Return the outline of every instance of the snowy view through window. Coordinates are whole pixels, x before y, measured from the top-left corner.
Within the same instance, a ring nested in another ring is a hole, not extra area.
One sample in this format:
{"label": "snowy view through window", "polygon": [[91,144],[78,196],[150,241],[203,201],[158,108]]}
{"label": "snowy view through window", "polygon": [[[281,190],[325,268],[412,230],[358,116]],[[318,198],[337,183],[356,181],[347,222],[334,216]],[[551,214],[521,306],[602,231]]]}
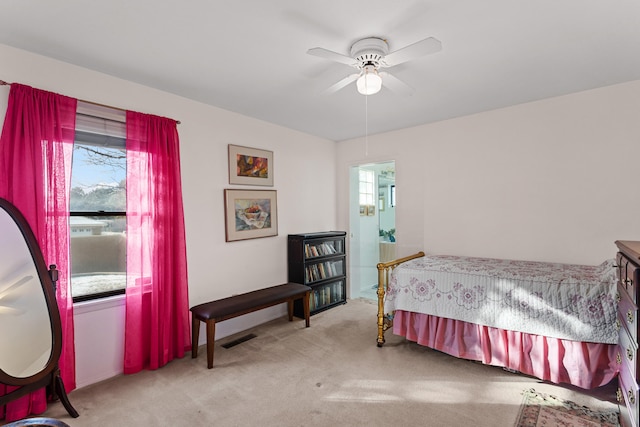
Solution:
{"label": "snowy view through window", "polygon": [[126,152],[123,148],[105,147],[75,142],[73,154],[71,189],[70,193],[71,263],[72,275],[71,279],[72,295],[76,301],[97,296],[105,296],[122,293],[126,282],[126,184]]}

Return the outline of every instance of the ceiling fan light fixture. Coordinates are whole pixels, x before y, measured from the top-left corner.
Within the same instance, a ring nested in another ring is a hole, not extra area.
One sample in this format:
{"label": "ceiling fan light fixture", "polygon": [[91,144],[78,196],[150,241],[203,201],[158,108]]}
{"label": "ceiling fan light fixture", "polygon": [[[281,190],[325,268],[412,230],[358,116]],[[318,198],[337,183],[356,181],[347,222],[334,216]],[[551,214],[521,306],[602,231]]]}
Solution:
{"label": "ceiling fan light fixture", "polygon": [[358,92],[364,95],[372,95],[377,93],[381,90],[382,84],[382,78],[378,74],[377,70],[372,66],[365,66],[362,75],[357,79],[356,83]]}

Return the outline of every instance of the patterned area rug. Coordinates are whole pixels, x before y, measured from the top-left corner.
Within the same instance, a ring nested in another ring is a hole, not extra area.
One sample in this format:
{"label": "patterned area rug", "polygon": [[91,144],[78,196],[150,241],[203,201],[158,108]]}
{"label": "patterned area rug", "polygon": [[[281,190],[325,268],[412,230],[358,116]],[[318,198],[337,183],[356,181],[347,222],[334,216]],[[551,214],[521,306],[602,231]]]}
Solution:
{"label": "patterned area rug", "polygon": [[619,415],[617,410],[605,411],[600,412],[591,410],[587,407],[578,405],[574,402],[561,400],[551,395],[537,392],[533,389],[523,391],[524,398],[518,420],[515,425],[517,427],[540,427],[544,426],[548,427],[552,426],[575,427],[615,427],[620,426],[619,421]]}

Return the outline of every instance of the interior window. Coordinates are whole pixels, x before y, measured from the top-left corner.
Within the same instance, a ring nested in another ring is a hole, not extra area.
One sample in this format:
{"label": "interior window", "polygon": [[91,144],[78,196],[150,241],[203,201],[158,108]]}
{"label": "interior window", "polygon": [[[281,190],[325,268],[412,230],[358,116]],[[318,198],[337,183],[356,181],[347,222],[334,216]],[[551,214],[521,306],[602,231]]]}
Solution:
{"label": "interior window", "polygon": [[395,207],[396,205],[396,189],[395,185],[390,185],[390,207]]}
{"label": "interior window", "polygon": [[360,205],[374,205],[374,170],[359,170],[359,197]]}
{"label": "interior window", "polygon": [[125,144],[126,132],[124,112],[109,108],[79,102],[76,120],[76,133],[73,154],[70,197],[71,285],[73,300],[76,302],[124,293],[126,282],[126,153]]}

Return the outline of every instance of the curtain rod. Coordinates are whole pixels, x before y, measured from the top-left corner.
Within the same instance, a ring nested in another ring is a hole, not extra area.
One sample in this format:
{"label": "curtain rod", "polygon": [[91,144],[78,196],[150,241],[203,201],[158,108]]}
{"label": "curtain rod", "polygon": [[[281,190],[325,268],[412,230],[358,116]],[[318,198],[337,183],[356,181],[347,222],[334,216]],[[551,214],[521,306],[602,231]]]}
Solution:
{"label": "curtain rod", "polygon": [[[95,102],[86,100],[78,99],[78,101],[102,107],[104,107],[121,111],[128,111],[125,109]],[[11,85],[12,83],[7,82],[3,80],[0,80],[0,86]],[[178,120],[176,120],[177,125],[182,123]]]}

